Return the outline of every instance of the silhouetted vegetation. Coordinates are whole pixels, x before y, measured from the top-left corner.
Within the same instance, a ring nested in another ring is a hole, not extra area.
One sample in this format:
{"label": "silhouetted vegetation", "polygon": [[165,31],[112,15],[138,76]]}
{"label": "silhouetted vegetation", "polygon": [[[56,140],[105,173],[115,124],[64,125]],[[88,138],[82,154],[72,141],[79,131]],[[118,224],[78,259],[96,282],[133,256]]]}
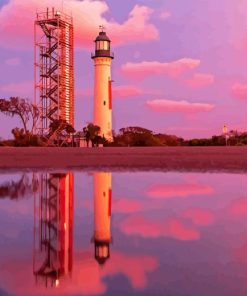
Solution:
{"label": "silhouetted vegetation", "polygon": [[67,123],[67,121],[66,120],[58,119],[51,122],[49,128],[49,133],[52,134],[57,131],[62,134],[63,133],[69,134],[74,133],[75,133],[75,130],[71,124]]}
{"label": "silhouetted vegetation", "polygon": [[13,117],[14,116],[18,116],[20,119],[23,125],[24,133],[27,134],[28,132],[28,121],[30,124],[31,133],[33,134],[36,121],[37,122],[39,115],[39,111],[37,107],[26,99],[21,98],[17,97],[11,97],[8,99],[0,99],[0,112],[4,113],[5,115]]}
{"label": "silhouetted vegetation", "polygon": [[23,128],[15,128],[11,131],[14,137],[13,141],[10,140],[6,141],[1,141],[0,146],[40,146],[42,142],[37,135],[34,135],[34,131],[35,125],[39,117],[39,111],[37,107],[33,103],[29,102],[29,100],[17,97],[11,97],[8,99],[0,99],[0,112],[6,115],[11,117],[18,116],[22,123]]}
{"label": "silhouetted vegetation", "polygon": [[0,185],[0,198],[8,198],[12,199],[25,198],[29,196],[38,190],[38,185],[37,180],[34,180],[30,181],[29,177],[25,174],[24,173],[18,181],[12,181],[6,182]]}
{"label": "silhouetted vegetation", "polygon": [[27,100],[17,97],[11,97],[8,99],[0,99],[0,112],[12,117],[14,116],[18,116],[22,122],[23,128],[12,128],[13,140],[0,139],[0,146],[72,146],[79,145],[79,139],[84,139],[89,147],[89,143],[91,142],[93,147],[97,147],[100,143],[106,146],[127,147],[131,146],[136,147],[161,146],[225,146],[226,144],[232,146],[238,146],[247,145],[247,132],[240,133],[232,130],[226,134],[219,135],[215,135],[210,138],[195,138],[187,140],[184,139],[175,135],[157,133],[145,128],[137,126],[133,126],[121,128],[118,133],[113,132],[113,141],[107,141],[104,137],[100,136],[100,127],[89,122],[81,131],[76,132],[73,126],[61,119],[55,120],[50,124],[48,134],[42,137],[38,135],[34,134],[34,128],[39,116],[38,108]]}
{"label": "silhouetted vegetation", "polygon": [[83,128],[83,134],[82,134],[86,141],[87,145],[88,148],[89,146],[89,142],[91,141],[93,147],[96,146],[98,146],[100,144],[106,144],[107,142],[104,138],[100,136],[100,127],[92,123],[88,123],[86,127]]}
{"label": "silhouetted vegetation", "polygon": [[61,119],[58,119],[51,122],[49,128],[49,132],[47,136],[45,137],[45,141],[44,145],[47,146],[60,146],[67,147],[72,145],[73,139],[73,134],[77,131],[75,131],[74,127],[65,120]]}
{"label": "silhouetted vegetation", "polygon": [[122,128],[119,130],[119,134],[114,135],[114,140],[113,145],[116,146],[162,146],[162,143],[160,139],[154,135],[152,131],[141,127],[125,127],[127,128]]}
{"label": "silhouetted vegetation", "polygon": [[196,138],[185,140],[183,138],[172,135],[158,133],[158,134],[153,133],[152,131],[144,128],[138,127],[129,127],[120,129],[118,134],[114,134],[114,139],[113,143],[108,143],[108,146],[118,146],[122,147],[131,146],[185,146],[226,146],[226,137],[227,139],[227,145],[234,146],[239,145],[237,146],[247,145],[247,132],[240,133],[232,130],[225,135],[215,135],[210,138]]}
{"label": "silhouetted vegetation", "polygon": [[36,135],[34,135],[28,131],[25,133],[24,129],[15,128],[11,131],[14,137],[14,146],[20,147],[31,146],[41,146],[42,144],[40,138]]}

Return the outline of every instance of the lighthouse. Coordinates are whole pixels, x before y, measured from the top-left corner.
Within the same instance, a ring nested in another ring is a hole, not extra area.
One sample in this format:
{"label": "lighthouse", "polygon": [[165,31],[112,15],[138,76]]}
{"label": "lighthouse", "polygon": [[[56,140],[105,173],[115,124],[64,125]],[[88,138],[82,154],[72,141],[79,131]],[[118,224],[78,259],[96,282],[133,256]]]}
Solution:
{"label": "lighthouse", "polygon": [[111,194],[112,190],[111,188],[112,178],[111,173],[105,172],[101,172],[97,173],[94,173],[94,234],[93,238],[95,251],[95,258],[100,265],[104,264],[110,256],[111,228],[110,230],[111,212]]}
{"label": "lighthouse", "polygon": [[111,82],[112,84],[111,75],[111,63],[114,56],[111,52],[110,45],[111,41],[104,30],[103,26],[99,26],[101,30],[95,40],[95,51],[92,55],[92,59],[94,60],[95,71],[94,76],[94,124],[100,127],[101,130],[100,135],[109,141],[112,141],[112,91]]}

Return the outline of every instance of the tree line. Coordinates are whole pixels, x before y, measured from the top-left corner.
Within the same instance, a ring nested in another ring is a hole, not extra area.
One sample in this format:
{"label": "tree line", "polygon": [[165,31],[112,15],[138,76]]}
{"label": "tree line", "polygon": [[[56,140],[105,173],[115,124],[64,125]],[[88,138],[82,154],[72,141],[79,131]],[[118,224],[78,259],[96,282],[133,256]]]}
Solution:
{"label": "tree line", "polygon": [[0,112],[11,117],[18,116],[23,126],[12,129],[13,140],[0,140],[0,146],[76,146],[76,139],[83,138],[87,146],[97,146],[101,145],[108,146],[124,147],[133,146],[145,147],[150,146],[223,146],[227,144],[232,146],[241,145],[247,145],[247,132],[243,132],[231,131],[224,135],[215,135],[209,138],[197,138],[186,140],[181,137],[174,135],[159,133],[155,133],[148,129],[142,127],[136,126],[121,128],[118,133],[113,132],[113,141],[110,142],[100,135],[100,127],[91,123],[89,123],[79,131],[77,131],[69,124],[65,120],[59,119],[55,120],[50,124],[48,133],[44,137],[35,132],[35,126],[40,115],[37,107],[26,99],[15,97],[11,97],[8,99],[0,99]]}

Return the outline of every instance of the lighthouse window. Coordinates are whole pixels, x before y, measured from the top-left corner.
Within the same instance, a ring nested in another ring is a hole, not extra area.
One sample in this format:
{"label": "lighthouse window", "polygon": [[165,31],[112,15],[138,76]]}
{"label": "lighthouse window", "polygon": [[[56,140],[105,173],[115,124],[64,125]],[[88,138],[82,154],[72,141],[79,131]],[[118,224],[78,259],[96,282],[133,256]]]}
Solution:
{"label": "lighthouse window", "polygon": [[106,101],[104,101],[103,104],[106,105]]}
{"label": "lighthouse window", "polygon": [[104,41],[100,41],[100,50],[103,50],[104,48]]}
{"label": "lighthouse window", "polygon": [[109,50],[109,42],[108,41],[104,41],[104,50]]}

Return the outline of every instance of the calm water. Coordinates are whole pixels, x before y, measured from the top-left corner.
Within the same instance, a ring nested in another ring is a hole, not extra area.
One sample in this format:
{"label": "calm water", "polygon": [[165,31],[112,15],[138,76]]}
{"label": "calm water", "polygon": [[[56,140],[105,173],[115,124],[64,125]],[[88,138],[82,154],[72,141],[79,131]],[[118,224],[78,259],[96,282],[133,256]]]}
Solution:
{"label": "calm water", "polygon": [[77,172],[73,173],[49,173],[1,174],[0,190],[0,295],[167,295],[186,296],[203,295],[232,296],[247,295],[247,175],[230,174],[137,172],[130,173],[116,172],[112,173],[96,172]]}

